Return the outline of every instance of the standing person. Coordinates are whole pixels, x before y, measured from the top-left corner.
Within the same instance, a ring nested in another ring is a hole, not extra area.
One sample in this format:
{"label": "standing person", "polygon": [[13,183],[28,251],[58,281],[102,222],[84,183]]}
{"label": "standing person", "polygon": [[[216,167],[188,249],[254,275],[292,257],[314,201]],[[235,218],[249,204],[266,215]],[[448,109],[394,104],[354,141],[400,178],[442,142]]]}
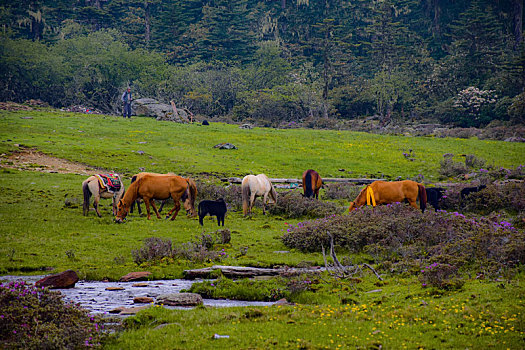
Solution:
{"label": "standing person", "polygon": [[123,116],[129,118],[131,118],[131,106],[132,98],[131,89],[128,87],[127,89],[122,95],[121,99],[123,103]]}

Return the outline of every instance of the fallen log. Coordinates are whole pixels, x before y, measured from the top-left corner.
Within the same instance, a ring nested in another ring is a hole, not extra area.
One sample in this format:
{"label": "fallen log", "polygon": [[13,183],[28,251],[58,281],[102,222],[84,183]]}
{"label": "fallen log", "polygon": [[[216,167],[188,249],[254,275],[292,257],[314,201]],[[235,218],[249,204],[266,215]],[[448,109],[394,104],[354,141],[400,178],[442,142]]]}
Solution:
{"label": "fallen log", "polygon": [[183,273],[185,279],[193,280],[194,279],[205,279],[210,278],[215,271],[220,270],[222,274],[226,277],[234,279],[235,278],[251,278],[260,276],[297,275],[322,271],[323,269],[319,267],[305,268],[291,268],[287,267],[274,269],[270,268],[243,267],[241,266],[225,266],[216,265],[207,268],[188,270],[184,270]]}
{"label": "fallen log", "polygon": [[[376,179],[354,178],[323,178],[323,183],[333,182],[346,183],[364,184],[368,184],[381,179]],[[301,184],[303,179],[279,178],[273,178],[269,180],[273,183],[294,183]],[[234,177],[227,178],[222,178],[221,181],[226,182],[235,183],[233,184],[238,184],[242,183],[242,178]]]}

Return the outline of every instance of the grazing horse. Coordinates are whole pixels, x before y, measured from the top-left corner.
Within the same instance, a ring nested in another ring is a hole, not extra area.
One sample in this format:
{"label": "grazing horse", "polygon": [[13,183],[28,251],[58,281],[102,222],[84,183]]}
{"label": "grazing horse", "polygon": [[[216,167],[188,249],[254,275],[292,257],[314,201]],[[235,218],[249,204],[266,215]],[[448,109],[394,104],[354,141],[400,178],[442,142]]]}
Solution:
{"label": "grazing horse", "polygon": [[[132,204],[139,198],[144,200],[146,207],[148,221],[150,218],[150,205],[152,206],[158,219],[161,218],[156,207],[154,200],[164,200],[172,197],[174,204],[174,208],[167,214],[166,219],[172,215],[171,220],[174,220],[180,209],[180,200],[190,185],[188,179],[176,175],[162,174],[144,174],[134,182],[130,186],[123,197],[118,203],[118,209],[115,218],[115,222],[122,222],[127,215]],[[188,195],[191,196],[190,190]]]}
{"label": "grazing horse", "polygon": [[252,209],[256,198],[262,196],[263,198],[263,214],[265,214],[265,204],[272,204],[276,203],[277,198],[277,194],[273,186],[268,177],[264,174],[260,174],[256,176],[254,175],[248,175],[243,178],[241,187],[242,191],[243,212],[244,216],[251,214]]}
{"label": "grazing horse", "polygon": [[307,198],[314,197],[318,200],[319,190],[323,184],[322,178],[319,175],[315,170],[309,169],[304,172],[302,176],[302,182],[303,192],[304,192],[303,196]]}
{"label": "grazing horse", "polygon": [[[195,181],[191,178],[187,178],[189,185],[186,191],[181,198],[181,201],[183,201],[184,207],[188,216],[193,217],[197,215],[194,205],[195,199],[197,195],[197,189]],[[164,175],[160,174],[145,172],[141,172],[141,173],[134,175],[131,180],[131,183],[133,183],[144,175],[146,174],[157,175]],[[137,199],[131,206],[130,213],[133,213],[134,207],[136,203],[138,210],[140,216],[142,212],[140,204],[140,199]],[[168,200],[163,200],[158,210],[159,214]],[[175,175],[170,173],[169,175]]]}
{"label": "grazing horse", "polygon": [[440,207],[439,203],[446,189],[442,188],[434,187],[430,188],[426,188],[427,199],[427,203],[431,204],[435,209],[436,212]]}
{"label": "grazing horse", "polygon": [[464,200],[465,200],[467,196],[471,194],[472,193],[478,192],[486,188],[486,185],[479,185],[481,186],[469,187],[464,188],[460,191],[461,199]]}
{"label": "grazing horse", "polygon": [[98,204],[101,198],[113,198],[112,208],[113,206],[113,215],[115,215],[117,211],[117,204],[125,192],[125,189],[119,174],[96,174],[91,176],[82,183],[83,197],[84,197],[83,206],[83,215],[87,217],[89,210],[89,203],[91,195],[95,196],[93,205],[98,216],[98,217],[102,217],[98,209]]}
{"label": "grazing horse", "polygon": [[223,198],[221,198],[216,201],[208,200],[204,200],[199,203],[198,208],[199,222],[202,227],[203,225],[203,218],[208,214],[211,216],[216,216],[217,218],[218,226],[221,226],[221,221],[224,227],[224,219],[227,211],[227,207],[225,202]]}
{"label": "grazing horse", "polygon": [[417,205],[416,202],[419,196],[420,206],[423,213],[425,211],[427,199],[425,187],[419,183],[409,180],[402,181],[389,182],[381,181],[375,181],[365,187],[359,194],[354,201],[350,203],[349,212],[350,212],[356,208],[372,203],[373,207],[377,204],[388,204],[407,200],[411,206],[417,209]]}

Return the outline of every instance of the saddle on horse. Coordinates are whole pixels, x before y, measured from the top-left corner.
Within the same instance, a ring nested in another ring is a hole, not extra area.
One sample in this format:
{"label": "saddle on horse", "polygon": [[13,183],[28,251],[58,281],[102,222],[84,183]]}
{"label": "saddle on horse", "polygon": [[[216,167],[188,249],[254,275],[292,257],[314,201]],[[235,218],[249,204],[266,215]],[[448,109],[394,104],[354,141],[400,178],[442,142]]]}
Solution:
{"label": "saddle on horse", "polygon": [[95,174],[99,181],[100,186],[105,189],[109,192],[115,193],[120,191],[121,185],[121,183],[117,174],[109,173],[111,174]]}

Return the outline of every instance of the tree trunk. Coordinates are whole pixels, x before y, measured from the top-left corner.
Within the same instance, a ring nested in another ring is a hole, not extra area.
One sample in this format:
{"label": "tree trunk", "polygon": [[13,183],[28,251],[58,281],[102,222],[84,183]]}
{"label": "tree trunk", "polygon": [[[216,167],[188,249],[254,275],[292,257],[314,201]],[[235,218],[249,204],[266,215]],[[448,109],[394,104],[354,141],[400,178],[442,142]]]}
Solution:
{"label": "tree trunk", "polygon": [[439,36],[441,34],[440,23],[439,24],[441,12],[440,1],[441,0],[432,0],[432,5],[434,14],[433,15],[433,32],[434,34]]}
{"label": "tree trunk", "polygon": [[146,47],[149,47],[150,39],[150,8],[149,3],[148,1],[144,1],[145,19],[145,39]]}
{"label": "tree trunk", "polygon": [[513,14],[514,36],[515,39],[514,44],[514,50],[518,52],[523,36],[522,30],[523,18],[523,14],[524,0],[514,0],[513,9]]}

